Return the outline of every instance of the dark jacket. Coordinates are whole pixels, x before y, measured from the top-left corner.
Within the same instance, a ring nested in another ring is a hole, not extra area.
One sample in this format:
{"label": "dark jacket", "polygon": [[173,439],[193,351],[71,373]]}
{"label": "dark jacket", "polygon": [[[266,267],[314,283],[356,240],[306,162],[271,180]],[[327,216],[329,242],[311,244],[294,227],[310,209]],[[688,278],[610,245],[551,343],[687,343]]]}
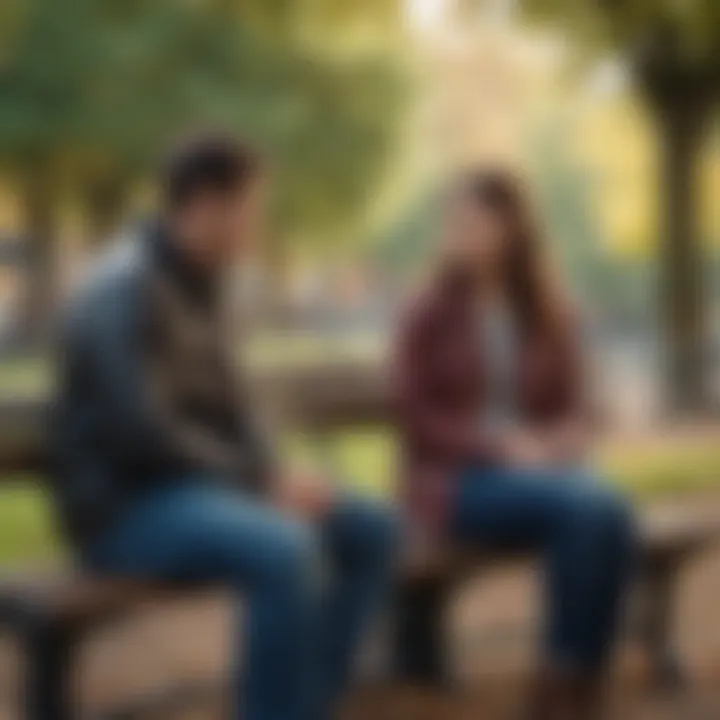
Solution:
{"label": "dark jacket", "polygon": [[243,385],[235,372],[222,323],[223,316],[217,279],[204,276],[186,261],[158,225],[148,225],[131,233],[102,257],[68,307],[61,322],[58,389],[51,425],[53,465],[52,484],[66,526],[72,538],[81,542],[108,525],[131,499],[160,484],[181,481],[193,476],[208,482],[232,483],[245,489],[262,490],[270,474],[271,461],[265,440],[257,430]]}
{"label": "dark jacket", "polygon": [[[394,356],[393,383],[401,452],[401,488],[410,514],[422,524],[437,527],[442,525],[461,470],[471,464],[492,466],[504,463],[499,439],[484,431],[480,422],[486,387],[483,350],[477,326],[477,303],[470,291],[461,284],[438,280],[411,303],[400,325]],[[519,413],[529,423],[546,424],[555,422],[580,411],[581,377],[577,337],[570,322],[560,333],[520,337],[517,362],[516,395]]]}

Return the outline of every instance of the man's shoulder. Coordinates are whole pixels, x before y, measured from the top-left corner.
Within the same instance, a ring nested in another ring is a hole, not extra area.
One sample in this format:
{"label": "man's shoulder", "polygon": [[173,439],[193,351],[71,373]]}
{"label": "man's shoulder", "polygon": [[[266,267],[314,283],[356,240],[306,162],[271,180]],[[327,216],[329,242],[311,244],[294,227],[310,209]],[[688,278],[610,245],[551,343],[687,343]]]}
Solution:
{"label": "man's shoulder", "polygon": [[148,271],[147,253],[137,231],[130,231],[116,237],[109,244],[95,259],[81,282],[70,297],[63,310],[62,317],[65,325],[92,327],[96,318],[108,319],[107,314],[129,310],[135,303],[144,286]]}
{"label": "man's shoulder", "polygon": [[147,252],[139,230],[130,230],[119,235],[111,240],[108,246],[94,261],[82,285],[79,290],[78,295],[103,295],[108,292],[130,287],[142,278],[148,268]]}

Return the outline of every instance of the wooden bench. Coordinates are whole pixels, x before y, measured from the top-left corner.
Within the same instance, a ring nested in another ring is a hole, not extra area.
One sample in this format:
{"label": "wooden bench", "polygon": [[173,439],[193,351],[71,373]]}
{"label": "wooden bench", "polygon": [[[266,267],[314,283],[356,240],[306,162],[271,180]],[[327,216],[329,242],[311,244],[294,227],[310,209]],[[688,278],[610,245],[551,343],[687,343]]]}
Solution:
{"label": "wooden bench", "polygon": [[[73,717],[72,680],[77,650],[86,635],[138,608],[168,601],[202,591],[192,587],[93,578],[70,571],[35,577],[13,577],[0,580],[0,626],[14,634],[23,649],[27,666],[24,688],[26,720],[68,720]],[[401,568],[389,639],[390,669],[398,676],[414,682],[443,683],[449,678],[446,655],[445,618],[449,602],[462,581],[511,558],[505,554],[472,552],[458,547],[431,547],[415,540],[408,543]],[[638,571],[640,600],[634,628],[647,649],[657,681],[666,686],[675,685],[683,676],[673,642],[674,600],[680,573],[691,559],[720,537],[720,515],[702,509],[681,514],[672,509],[647,513],[641,519],[642,555]],[[321,436],[329,429],[386,422],[388,415],[386,384],[383,375],[367,373],[362,368],[345,366],[334,371],[324,368],[318,377],[309,372],[290,378],[266,377],[266,381],[285,398],[295,398],[295,417],[306,428]],[[42,402],[0,406],[0,469],[43,470]]]}
{"label": "wooden bench", "polygon": [[[675,645],[676,598],[681,573],[694,558],[720,540],[720,508],[696,507],[680,513],[673,505],[646,511],[640,517],[640,551],[636,572],[636,586],[628,608],[627,629],[644,646],[655,683],[664,688],[678,687],[686,676]],[[401,676],[426,683],[443,684],[450,680],[447,656],[447,613],[460,583],[513,561],[528,561],[528,555],[463,549],[458,547],[426,550],[416,545],[409,548],[403,567],[394,627],[394,666]]]}
{"label": "wooden bench", "polygon": [[[94,578],[68,571],[39,578],[16,577],[0,582],[0,625],[12,632],[20,644],[26,661],[24,709],[27,720],[68,720],[77,716],[73,711],[73,674],[78,650],[84,638],[109,622],[120,620],[132,611],[205,593],[208,589],[177,585]],[[394,607],[388,648],[391,667],[386,670],[409,682],[444,684],[449,680],[445,614],[460,582],[516,557],[495,553],[468,552],[460,548],[423,548],[415,544],[407,547]],[[673,641],[674,600],[679,574],[688,561],[720,534],[720,516],[695,512],[682,517],[672,512],[650,512],[642,525],[643,554],[639,577],[639,606],[633,629],[646,648],[657,681],[664,687],[675,686],[684,677]],[[171,703],[174,690],[162,700]]]}

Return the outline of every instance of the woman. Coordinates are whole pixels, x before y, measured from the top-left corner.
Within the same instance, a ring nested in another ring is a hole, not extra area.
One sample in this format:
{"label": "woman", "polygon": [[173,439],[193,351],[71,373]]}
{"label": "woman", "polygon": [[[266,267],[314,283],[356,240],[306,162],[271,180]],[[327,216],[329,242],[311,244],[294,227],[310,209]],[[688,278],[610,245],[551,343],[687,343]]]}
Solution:
{"label": "woman", "polygon": [[622,499],[592,479],[584,464],[588,430],[582,400],[578,334],[569,302],[546,266],[540,239],[520,185],[508,174],[488,172],[468,176],[457,185],[448,203],[442,259],[428,287],[415,300],[400,327],[395,378],[408,507],[413,518],[454,540],[485,546],[519,546],[540,550],[545,558],[548,602],[541,665],[531,705],[533,718],[587,718],[598,712],[601,675],[612,646],[619,606],[629,573],[634,542],[630,511]]}

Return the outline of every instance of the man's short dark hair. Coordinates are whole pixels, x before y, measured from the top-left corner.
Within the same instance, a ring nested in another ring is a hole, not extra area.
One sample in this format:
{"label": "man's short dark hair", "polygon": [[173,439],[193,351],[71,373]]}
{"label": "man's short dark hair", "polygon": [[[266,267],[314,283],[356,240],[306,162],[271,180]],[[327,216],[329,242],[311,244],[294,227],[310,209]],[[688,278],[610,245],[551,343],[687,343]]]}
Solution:
{"label": "man's short dark hair", "polygon": [[259,172],[260,164],[259,156],[250,148],[231,136],[218,133],[207,133],[183,140],[168,154],[162,169],[162,190],[165,201],[170,208],[177,208],[204,191],[227,193],[243,189]]}

